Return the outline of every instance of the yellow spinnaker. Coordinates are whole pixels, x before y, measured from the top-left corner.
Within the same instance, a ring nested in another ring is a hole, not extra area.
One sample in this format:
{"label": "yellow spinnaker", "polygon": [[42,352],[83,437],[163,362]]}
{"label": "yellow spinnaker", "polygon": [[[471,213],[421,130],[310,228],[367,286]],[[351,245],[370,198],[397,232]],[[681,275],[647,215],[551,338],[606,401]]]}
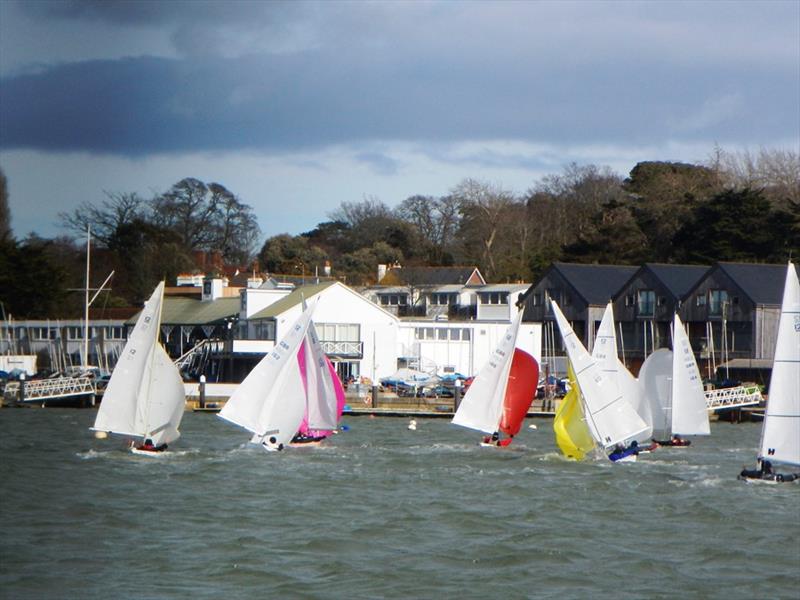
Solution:
{"label": "yellow spinnaker", "polygon": [[570,390],[563,399],[556,413],[553,426],[556,438],[556,442],[561,451],[566,457],[581,461],[594,446],[594,441],[584,419],[580,398],[580,391],[571,364],[568,364],[568,377],[570,385]]}

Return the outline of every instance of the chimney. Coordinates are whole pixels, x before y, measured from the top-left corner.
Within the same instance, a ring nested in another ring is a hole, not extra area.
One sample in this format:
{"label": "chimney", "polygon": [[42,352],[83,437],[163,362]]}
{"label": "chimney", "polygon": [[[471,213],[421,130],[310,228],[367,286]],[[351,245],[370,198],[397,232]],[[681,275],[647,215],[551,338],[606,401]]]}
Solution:
{"label": "chimney", "polygon": [[326,260],[324,266],[324,276],[329,277],[331,276],[331,266],[330,261]]}
{"label": "chimney", "polygon": [[380,283],[381,281],[385,276],[387,272],[387,265],[385,264],[378,264],[377,277],[377,283]]}
{"label": "chimney", "polygon": [[218,277],[210,278],[212,277],[206,277],[203,281],[202,301],[205,302],[213,301],[223,296],[223,280]]}

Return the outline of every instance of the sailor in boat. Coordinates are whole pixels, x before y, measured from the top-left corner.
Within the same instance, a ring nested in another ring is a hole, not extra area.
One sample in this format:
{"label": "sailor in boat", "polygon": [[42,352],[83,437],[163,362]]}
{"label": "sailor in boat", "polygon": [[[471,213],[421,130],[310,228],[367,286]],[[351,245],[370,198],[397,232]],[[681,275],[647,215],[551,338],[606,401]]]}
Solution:
{"label": "sailor in boat", "polygon": [[800,474],[794,474],[790,473],[786,474],[775,473],[771,461],[761,459],[759,469],[743,469],[738,478],[742,480],[752,479],[779,482],[792,482],[800,478]]}
{"label": "sailor in boat", "polygon": [[632,455],[638,455],[640,451],[637,440],[635,440],[627,447],[620,443],[616,444],[614,450],[610,453],[608,457],[611,461],[615,462]]}
{"label": "sailor in boat", "polygon": [[283,443],[277,443],[277,439],[275,436],[271,436],[266,440],[262,440],[262,445],[266,450],[271,451],[281,451],[285,448]]}
{"label": "sailor in boat", "polygon": [[509,436],[508,438],[500,439],[499,432],[495,431],[491,436],[485,436],[482,441],[482,445],[491,445],[501,447],[506,447],[510,445],[513,440],[513,436]]}
{"label": "sailor in boat", "polygon": [[691,444],[691,440],[689,440],[682,438],[677,434],[673,434],[673,436],[668,440],[661,441],[653,439],[654,443],[660,446],[683,447],[689,446]]}
{"label": "sailor in boat", "polygon": [[289,444],[305,444],[323,441],[327,436],[316,436],[300,433],[298,432],[292,439]]}
{"label": "sailor in boat", "polygon": [[147,438],[143,443],[135,447],[137,450],[149,452],[161,452],[165,451],[169,447],[166,443],[156,446],[151,439]]}

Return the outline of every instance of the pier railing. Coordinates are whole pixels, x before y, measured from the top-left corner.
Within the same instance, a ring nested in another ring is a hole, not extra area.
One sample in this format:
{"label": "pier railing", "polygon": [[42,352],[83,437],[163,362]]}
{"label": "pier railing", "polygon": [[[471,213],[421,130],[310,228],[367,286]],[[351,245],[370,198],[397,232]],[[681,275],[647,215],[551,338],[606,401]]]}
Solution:
{"label": "pier railing", "polygon": [[732,408],[759,404],[763,401],[763,397],[758,386],[739,387],[724,388],[707,391],[705,392],[707,409],[714,410]]}
{"label": "pier railing", "polygon": [[[40,403],[49,400],[64,399],[75,396],[90,395],[94,396],[96,391],[93,379],[88,377],[63,377],[59,378],[25,381],[24,402]],[[15,399],[19,398],[19,390],[20,382],[9,382],[6,386],[4,394],[6,398]]]}

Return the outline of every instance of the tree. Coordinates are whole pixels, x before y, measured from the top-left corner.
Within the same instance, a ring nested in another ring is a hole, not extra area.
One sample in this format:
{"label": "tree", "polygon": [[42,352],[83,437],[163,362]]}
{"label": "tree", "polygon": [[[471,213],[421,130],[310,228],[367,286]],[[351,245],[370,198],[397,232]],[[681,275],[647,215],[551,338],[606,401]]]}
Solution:
{"label": "tree", "polygon": [[498,239],[508,239],[503,235],[504,229],[510,222],[509,209],[515,202],[513,195],[497,186],[471,179],[465,179],[452,190],[451,195],[458,199],[461,213],[461,226],[459,232],[463,245],[465,257],[476,261],[488,279],[492,280],[498,275],[497,262],[498,252],[497,243]]}
{"label": "tree", "polygon": [[8,191],[7,180],[1,168],[0,171],[0,243],[1,243],[11,240],[12,235],[11,222],[11,218],[8,200]]}
{"label": "tree", "polygon": [[446,196],[442,198],[435,198],[430,196],[414,195],[401,202],[395,211],[396,216],[405,221],[412,224],[416,229],[422,244],[422,250],[415,253],[420,256],[424,256],[429,264],[438,265],[444,264],[450,260],[451,245],[455,237],[459,222],[459,200],[452,196]]}
{"label": "tree", "polygon": [[775,213],[771,209],[769,202],[760,191],[745,189],[740,191],[730,190],[718,194],[705,203],[698,206],[675,236],[676,245],[681,251],[681,259],[687,262],[707,264],[717,261],[771,261],[782,262],[786,260],[785,251],[790,224],[778,225]]}
{"label": "tree", "polygon": [[303,236],[291,236],[287,234],[280,234],[266,240],[258,256],[260,264],[267,272],[279,274],[288,274],[293,275],[312,274],[317,270],[321,270],[326,259],[326,253],[320,248],[310,243],[308,238]]}
{"label": "tree", "polygon": [[69,299],[66,288],[67,279],[64,264],[63,249],[52,253],[56,242],[31,235],[18,244],[12,241],[0,242],[0,300],[7,315],[13,315],[18,318],[56,318],[69,316]]}
{"label": "tree", "polygon": [[92,238],[103,246],[108,247],[112,238],[120,227],[126,226],[136,221],[142,221],[145,217],[147,206],[147,202],[135,193],[104,192],[106,198],[99,207],[89,202],[84,202],[71,213],[59,213],[62,224],[79,237],[86,237],[87,227],[91,226]]}
{"label": "tree", "polygon": [[749,188],[761,190],[768,199],[778,208],[786,210],[791,202],[800,202],[800,154],[794,150],[761,148],[756,155],[748,151],[736,153],[727,152],[717,146],[707,163],[708,167],[716,172],[727,187],[739,189]]}
{"label": "tree", "polygon": [[186,178],[172,186],[169,191],[156,197],[151,201],[152,221],[156,226],[176,232],[183,247],[190,250],[219,251],[227,262],[248,263],[253,250],[253,245],[260,232],[250,206],[242,203],[222,185],[216,183],[206,184],[194,178]]}
{"label": "tree", "polygon": [[244,265],[248,263],[252,257],[260,231],[256,218],[252,212],[251,207],[240,202],[238,198],[224,187],[213,182],[208,187],[212,197],[212,201],[218,208],[217,239],[213,245],[220,251],[226,260],[235,264]]}
{"label": "tree", "polygon": [[645,235],[651,251],[652,260],[668,262],[675,259],[675,248],[673,240],[676,233],[690,217],[695,207],[706,201],[715,194],[721,191],[721,183],[717,173],[706,167],[682,163],[660,162],[640,162],[631,171],[623,186],[633,202],[634,214],[641,230]]}
{"label": "tree", "polygon": [[173,281],[179,273],[189,271],[193,268],[193,262],[189,253],[182,244],[178,235],[173,231],[159,227],[143,219],[139,219],[119,226],[109,241],[108,247],[112,254],[113,267],[116,273],[113,285],[115,295],[126,298],[131,304],[138,305],[150,295],[157,282],[162,280]]}
{"label": "tree", "polygon": [[579,234],[576,241],[564,247],[563,259],[567,261],[587,263],[612,264],[640,264],[649,260],[647,240],[639,227],[628,206],[616,200],[610,200],[591,219],[592,227],[586,229]]}

